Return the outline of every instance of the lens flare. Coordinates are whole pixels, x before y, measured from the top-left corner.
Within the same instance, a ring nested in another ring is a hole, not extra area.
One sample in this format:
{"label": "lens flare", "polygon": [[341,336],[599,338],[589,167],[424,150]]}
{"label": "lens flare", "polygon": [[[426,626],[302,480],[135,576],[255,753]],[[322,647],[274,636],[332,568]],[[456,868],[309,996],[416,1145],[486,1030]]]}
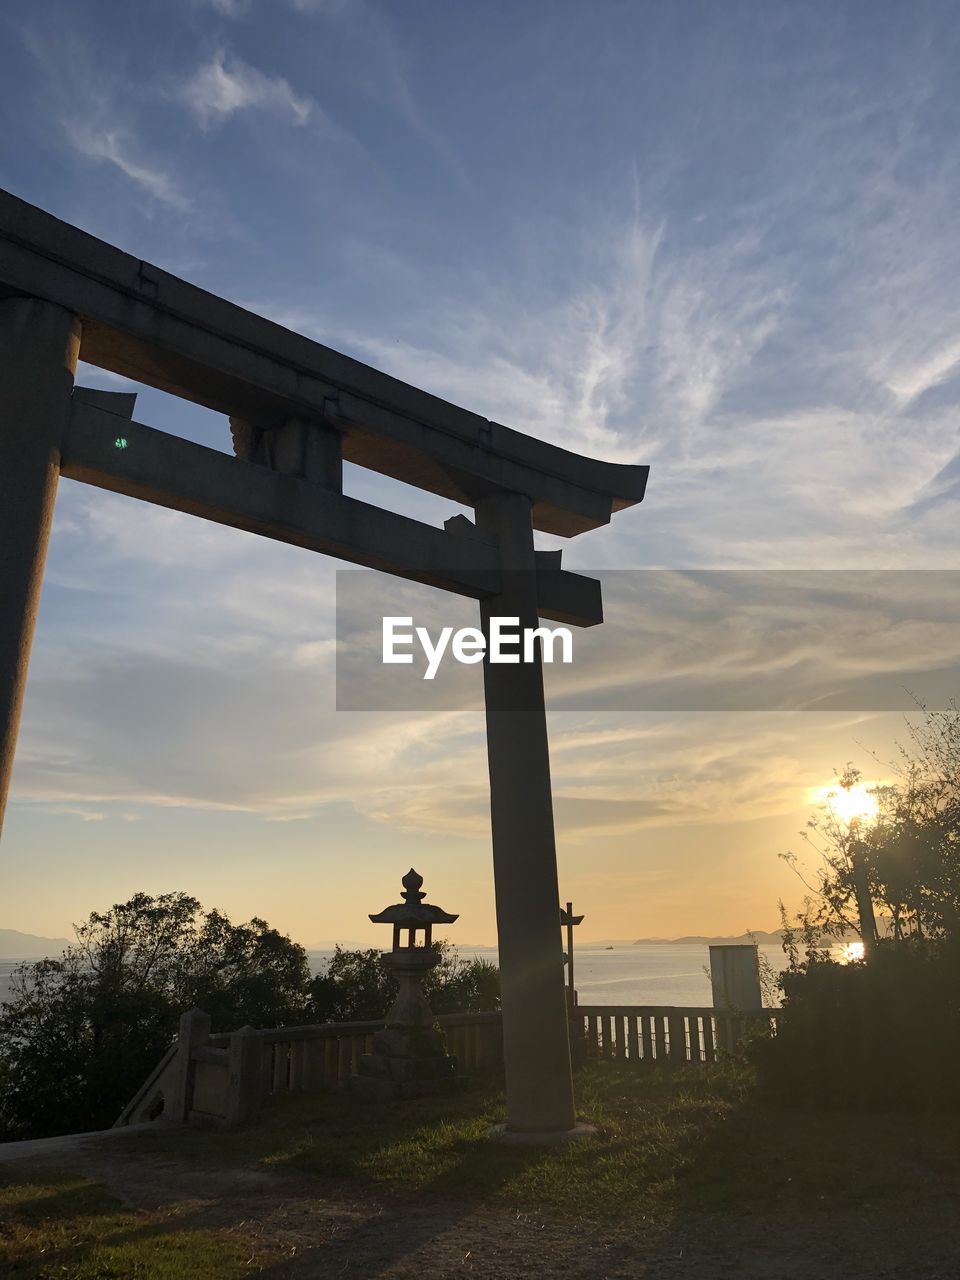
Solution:
{"label": "lens flare", "polygon": [[857,783],[848,787],[841,787],[835,783],[817,789],[812,798],[813,803],[825,803],[837,819],[848,825],[862,825],[872,823],[878,815],[878,801],[865,784]]}

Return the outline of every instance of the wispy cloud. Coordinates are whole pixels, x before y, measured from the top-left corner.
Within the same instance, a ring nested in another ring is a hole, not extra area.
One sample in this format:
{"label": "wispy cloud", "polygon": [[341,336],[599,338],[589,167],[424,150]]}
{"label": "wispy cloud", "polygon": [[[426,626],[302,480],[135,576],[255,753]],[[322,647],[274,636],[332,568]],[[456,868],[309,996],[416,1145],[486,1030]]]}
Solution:
{"label": "wispy cloud", "polygon": [[252,0],[202,0],[202,2],[208,4],[211,8],[222,16],[230,18],[236,18],[244,16],[250,12],[252,7]]}
{"label": "wispy cloud", "polygon": [[887,383],[902,408],[907,406],[928,390],[942,383],[960,367],[960,338],[956,338],[930,353],[918,363],[892,374]]}
{"label": "wispy cloud", "polygon": [[85,822],[102,822],[106,820],[106,813],[102,811],[78,807],[62,806],[58,807],[54,806],[49,810],[53,814],[76,817]]}
{"label": "wispy cloud", "polygon": [[74,150],[91,161],[110,164],[120,171],[150,197],[184,213],[190,211],[193,202],[182,190],[178,181],[166,170],[152,165],[136,154],[136,142],[129,136],[116,129],[99,130],[82,123],[67,121],[66,129]]}
{"label": "wispy cloud", "polygon": [[284,76],[270,76],[234,57],[229,57],[223,49],[217,49],[208,62],[198,67],[183,84],[180,91],[181,98],[194,112],[204,127],[227,120],[238,112],[253,110],[267,111],[281,116],[296,126],[306,125],[317,107],[310,98],[298,95]]}
{"label": "wispy cloud", "polygon": [[96,165],[107,165],[125,176],[148,200],[185,214],[194,209],[193,200],[186,194],[183,181],[171,165],[154,158],[140,137],[138,108],[141,91],[140,83],[124,76],[123,59],[108,66],[93,47],[85,31],[75,30],[65,21],[54,26],[24,24],[17,30],[21,40],[35,61],[44,91],[34,110],[49,121],[77,156]]}
{"label": "wispy cloud", "polygon": [[338,17],[347,13],[356,14],[360,12],[369,15],[371,11],[370,6],[364,3],[364,0],[288,0],[290,7],[299,12],[327,17]]}
{"label": "wispy cloud", "polygon": [[403,120],[414,135],[431,150],[463,189],[472,191],[474,185],[462,156],[440,128],[421,107],[412,85],[413,77],[404,52],[403,30],[397,26],[389,15],[368,0],[286,0],[293,10],[335,25],[341,38],[347,42],[357,68],[356,84],[371,97],[386,102]]}
{"label": "wispy cloud", "polygon": [[[512,272],[465,267],[454,277],[407,260],[383,245],[356,244],[348,251],[355,281],[388,303],[361,323],[278,298],[252,306],[419,386],[533,435],[611,460],[653,463],[646,503],[634,516],[620,518],[592,550],[570,549],[585,564],[801,568],[947,566],[957,563],[948,517],[955,497],[956,409],[960,355],[945,264],[960,264],[956,245],[943,239],[949,204],[946,179],[919,193],[887,174],[882,187],[853,188],[843,222],[834,213],[851,158],[841,150],[832,188],[825,189],[824,237],[833,238],[842,269],[782,249],[793,204],[807,199],[798,176],[751,212],[751,223],[691,229],[668,216],[652,217],[634,190],[631,210],[618,221],[614,213],[554,247],[564,274],[549,278],[534,251]],[[848,218],[864,229],[849,243]],[[909,139],[902,140],[901,164],[909,161]],[[525,228],[533,250],[539,230]]]}
{"label": "wispy cloud", "polygon": [[[666,452],[680,452],[749,369],[750,362],[781,321],[789,293],[774,269],[762,272],[748,264],[754,248],[749,240],[727,242],[714,253],[679,254],[665,247],[665,225],[633,220],[608,228],[570,256],[568,286],[538,307],[530,307],[527,290],[541,284],[533,279],[500,283],[475,272],[457,278],[458,292],[445,294],[450,282],[434,280],[429,312],[394,314],[361,332],[340,320],[271,303],[261,304],[274,318],[334,345],[346,347],[399,377],[523,431],[613,461],[650,461]],[[417,281],[381,250],[357,262],[358,271],[395,279],[397,296],[416,293]]]}

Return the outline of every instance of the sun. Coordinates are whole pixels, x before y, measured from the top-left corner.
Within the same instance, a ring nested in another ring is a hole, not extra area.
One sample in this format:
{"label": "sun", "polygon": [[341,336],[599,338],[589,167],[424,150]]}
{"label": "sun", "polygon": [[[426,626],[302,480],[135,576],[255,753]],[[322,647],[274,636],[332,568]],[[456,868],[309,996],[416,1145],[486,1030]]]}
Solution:
{"label": "sun", "polygon": [[844,962],[848,963],[862,961],[865,957],[865,948],[863,942],[850,942],[844,947],[843,956]]}
{"label": "sun", "polygon": [[835,783],[815,789],[814,801],[818,803],[825,803],[837,819],[850,826],[870,823],[876,819],[878,812],[878,801],[865,784],[857,783],[848,787],[842,787]]}

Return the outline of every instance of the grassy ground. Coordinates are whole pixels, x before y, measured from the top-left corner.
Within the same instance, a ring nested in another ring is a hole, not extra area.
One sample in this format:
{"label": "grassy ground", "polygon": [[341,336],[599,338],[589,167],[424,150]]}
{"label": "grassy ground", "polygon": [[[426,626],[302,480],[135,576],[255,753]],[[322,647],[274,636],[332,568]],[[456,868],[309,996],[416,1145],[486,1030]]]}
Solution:
{"label": "grassy ground", "polygon": [[578,1114],[598,1127],[598,1137],[559,1148],[538,1149],[506,1146],[490,1142],[487,1130],[504,1116],[502,1089],[492,1086],[449,1096],[407,1101],[402,1105],[368,1103],[338,1094],[283,1099],[270,1105],[257,1124],[229,1133],[169,1133],[143,1139],[144,1147],[205,1166],[244,1165],[318,1178],[354,1190],[471,1199],[589,1219],[618,1219],[638,1213],[653,1215],[669,1207],[680,1176],[704,1141],[744,1105],[752,1081],[745,1070],[705,1068],[672,1075],[664,1071],[639,1072],[608,1064],[580,1074]]}
{"label": "grassy ground", "polygon": [[40,1169],[33,1160],[0,1169],[0,1274],[40,1278],[200,1277],[218,1280],[257,1270],[278,1277],[340,1276],[604,1277],[789,1277],[834,1280],[960,1276],[960,1129],[957,1117],[873,1116],[777,1109],[755,1101],[748,1072],[730,1067],[691,1069],[671,1074],[600,1065],[580,1074],[579,1113],[600,1128],[594,1140],[546,1150],[504,1147],[486,1139],[487,1127],[502,1116],[502,1097],[496,1087],[391,1106],[358,1103],[347,1094],[289,1098],[270,1103],[256,1122],[232,1132],[160,1131],[86,1150],[57,1169]]}
{"label": "grassy ground", "polygon": [[241,1241],[199,1230],[180,1230],[168,1214],[133,1210],[90,1179],[66,1173],[18,1172],[13,1166],[0,1175],[0,1274],[38,1280],[124,1280],[137,1276],[157,1280],[225,1280],[250,1274],[251,1250]]}

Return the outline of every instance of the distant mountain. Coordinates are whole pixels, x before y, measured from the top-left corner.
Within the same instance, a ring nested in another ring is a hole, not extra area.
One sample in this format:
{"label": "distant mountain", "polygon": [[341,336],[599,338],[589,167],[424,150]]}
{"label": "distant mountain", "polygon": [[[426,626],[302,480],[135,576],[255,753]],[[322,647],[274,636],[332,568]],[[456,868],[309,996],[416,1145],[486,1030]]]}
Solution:
{"label": "distant mountain", "polygon": [[712,936],[691,935],[670,939],[655,937],[637,939],[633,945],[649,944],[680,945],[741,945],[755,942],[762,945],[779,945],[782,940],[782,932],[778,930],[771,932],[757,930],[750,933],[746,933],[736,936]]}
{"label": "distant mountain", "polygon": [[0,957],[12,959],[39,959],[48,956],[58,956],[63,949],[71,944],[65,938],[50,938],[24,933],[17,930],[0,928]]}
{"label": "distant mountain", "polygon": [[[647,944],[680,945],[748,945],[754,942],[761,945],[781,945],[783,937],[783,930],[769,931],[756,930],[751,933],[746,933],[736,936],[712,936],[690,935],[671,939],[655,937],[636,939],[633,945]],[[848,927],[839,934],[837,940],[855,939],[859,936],[852,927]],[[888,932],[887,921],[882,917],[877,920],[881,936]]]}

